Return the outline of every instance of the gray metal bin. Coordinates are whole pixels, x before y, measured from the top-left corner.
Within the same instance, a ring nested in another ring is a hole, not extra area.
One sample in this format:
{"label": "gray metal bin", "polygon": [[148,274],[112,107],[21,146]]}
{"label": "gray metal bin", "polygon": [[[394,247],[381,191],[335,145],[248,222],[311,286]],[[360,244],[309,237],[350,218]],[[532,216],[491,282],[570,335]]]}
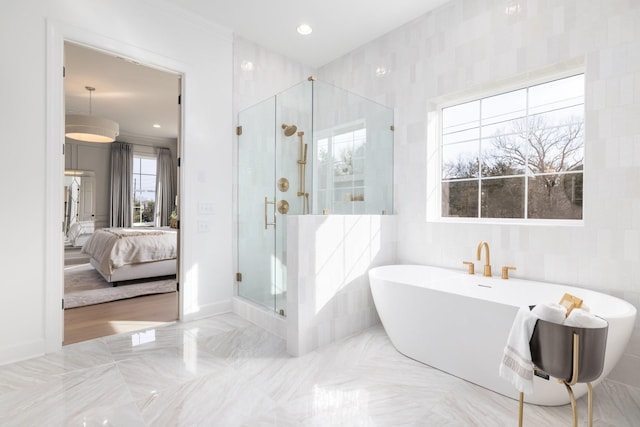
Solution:
{"label": "gray metal bin", "polygon": [[[570,384],[590,382],[595,380],[602,374],[608,330],[608,326],[597,328],[582,328],[562,325],[539,319],[536,324],[530,342],[530,347],[533,364],[543,371],[554,377],[562,380]],[[574,336],[578,336],[578,348],[574,350]],[[574,363],[574,352],[579,359]]]}
{"label": "gray metal bin", "polygon": [[[564,384],[570,397],[573,414],[573,426],[577,427],[578,421],[576,400],[571,386],[577,383],[587,383],[588,393],[588,426],[592,427],[593,397],[591,382],[599,378],[603,370],[608,330],[608,326],[593,328],[574,327],[555,323],[539,319],[536,323],[530,342],[532,361],[536,368],[558,379],[559,383]],[[523,408],[523,393],[520,393],[519,426],[522,426]]]}

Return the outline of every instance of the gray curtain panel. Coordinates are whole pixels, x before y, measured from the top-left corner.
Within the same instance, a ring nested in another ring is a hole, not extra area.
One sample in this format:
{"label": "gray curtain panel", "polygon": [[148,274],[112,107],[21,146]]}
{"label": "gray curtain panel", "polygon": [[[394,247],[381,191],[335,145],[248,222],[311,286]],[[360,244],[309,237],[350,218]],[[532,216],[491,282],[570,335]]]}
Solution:
{"label": "gray curtain panel", "polygon": [[175,206],[176,188],[176,171],[173,164],[173,159],[170,150],[166,148],[158,148],[156,182],[156,221],[155,219],[156,226],[169,226],[169,217]]}
{"label": "gray curtain panel", "polygon": [[111,208],[110,221],[110,227],[131,227],[132,223],[132,184],[133,162],[133,146],[127,143],[115,142],[111,144],[111,191],[110,206]]}

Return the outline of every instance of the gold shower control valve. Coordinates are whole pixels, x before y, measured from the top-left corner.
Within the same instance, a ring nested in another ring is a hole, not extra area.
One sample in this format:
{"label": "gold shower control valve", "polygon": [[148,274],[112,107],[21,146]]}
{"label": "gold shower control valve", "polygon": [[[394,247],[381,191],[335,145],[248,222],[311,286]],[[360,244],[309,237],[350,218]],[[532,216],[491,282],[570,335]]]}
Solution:
{"label": "gold shower control valve", "polygon": [[284,192],[288,191],[289,187],[289,181],[287,178],[283,177],[277,181],[277,185],[278,189],[282,192]]}
{"label": "gold shower control valve", "polygon": [[280,214],[287,214],[289,210],[290,206],[288,202],[285,200],[280,200],[277,204],[277,209]]}

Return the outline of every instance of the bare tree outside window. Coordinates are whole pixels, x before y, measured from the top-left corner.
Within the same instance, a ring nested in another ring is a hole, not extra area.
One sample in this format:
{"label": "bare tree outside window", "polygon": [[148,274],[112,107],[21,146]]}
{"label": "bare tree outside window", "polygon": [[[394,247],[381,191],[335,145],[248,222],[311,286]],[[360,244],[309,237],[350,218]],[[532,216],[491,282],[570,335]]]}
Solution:
{"label": "bare tree outside window", "polygon": [[442,216],[449,217],[565,219],[582,219],[584,139],[584,75],[578,75],[452,107],[443,110]]}

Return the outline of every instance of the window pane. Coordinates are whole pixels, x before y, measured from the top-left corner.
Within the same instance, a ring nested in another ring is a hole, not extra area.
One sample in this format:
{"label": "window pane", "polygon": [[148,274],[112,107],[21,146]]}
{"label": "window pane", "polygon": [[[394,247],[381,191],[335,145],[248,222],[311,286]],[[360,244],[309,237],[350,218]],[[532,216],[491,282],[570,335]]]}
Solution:
{"label": "window pane", "polygon": [[351,138],[347,138],[348,135],[342,134],[344,135],[337,135],[334,139],[333,149],[334,155],[333,154],[334,166],[334,174],[337,176],[348,175],[352,175],[352,155],[353,157]]}
{"label": "window pane", "polygon": [[142,221],[140,222],[148,223],[153,222],[154,219],[155,203],[154,201],[151,201],[143,203],[142,208],[141,217],[142,215]]}
{"label": "window pane", "polygon": [[478,169],[479,149],[477,140],[472,142],[462,143],[443,146],[442,151],[443,155],[442,166],[443,167],[442,174],[443,179],[457,179],[478,177]]}
{"label": "window pane", "polygon": [[484,218],[524,218],[524,177],[516,178],[492,179],[482,179],[481,204],[481,216]]}
{"label": "window pane", "polygon": [[362,128],[353,132],[353,136],[354,144],[357,146],[355,147],[360,146],[366,143],[366,128]]}
{"label": "window pane", "polygon": [[526,115],[527,97],[526,89],[509,92],[483,99],[481,104],[482,112],[482,125],[488,125],[508,121],[515,119],[524,117]]}
{"label": "window pane", "polygon": [[142,174],[156,175],[156,159],[142,158],[140,158],[140,170]]}
{"label": "window pane", "polygon": [[582,202],[583,176],[581,172],[574,174],[536,176],[529,179],[529,199],[528,214],[529,218],[562,219],[582,219]]}
{"label": "window pane", "polygon": [[526,132],[526,120],[521,118],[515,120],[505,121],[482,127],[481,132],[483,138],[490,137],[494,137],[502,135],[524,135]]}
{"label": "window pane", "polygon": [[583,123],[578,123],[573,125],[551,128],[546,128],[532,129],[529,135],[530,153],[528,165],[530,171],[534,173],[549,173],[575,170],[582,168],[584,157],[584,140]]}
{"label": "window pane", "polygon": [[527,141],[523,139],[520,135],[504,135],[493,138],[485,139],[481,140],[482,154],[482,177],[495,176],[499,176],[520,175],[525,173],[525,167],[527,163]]}
{"label": "window pane", "polygon": [[353,173],[356,175],[360,175],[364,174],[365,168],[365,162],[364,158],[360,157],[353,160]]}
{"label": "window pane", "polygon": [[537,128],[546,128],[580,123],[584,121],[584,106],[582,103],[581,105],[564,108],[533,115],[529,119],[531,126],[535,126]]}
{"label": "window pane", "polygon": [[584,104],[584,74],[578,75],[534,86],[529,88],[529,114],[536,114],[541,112],[555,110],[565,107]]}
{"label": "window pane", "polygon": [[157,160],[154,158],[149,158],[138,156],[134,156],[133,189],[133,200],[134,204],[133,223],[139,225],[153,223],[154,219],[155,201],[156,173],[156,168]]}
{"label": "window pane", "polygon": [[316,160],[318,175],[317,183],[318,189],[324,189],[328,187],[327,176],[327,165],[329,164],[328,151],[329,147],[327,138],[317,140],[317,160]]}
{"label": "window pane", "polygon": [[446,145],[462,142],[466,142],[479,139],[480,135],[480,127],[451,133],[450,133],[443,136],[443,144]]}
{"label": "window pane", "polygon": [[480,100],[470,102],[442,109],[442,118],[443,134],[448,134],[453,132],[457,132],[477,127],[479,126],[480,112]]}
{"label": "window pane", "polygon": [[156,177],[155,175],[151,176],[147,175],[141,175],[140,178],[140,187],[143,192],[155,192],[156,182]]}
{"label": "window pane", "polygon": [[472,181],[448,182],[442,182],[442,216],[451,217],[478,217],[478,180]]}

